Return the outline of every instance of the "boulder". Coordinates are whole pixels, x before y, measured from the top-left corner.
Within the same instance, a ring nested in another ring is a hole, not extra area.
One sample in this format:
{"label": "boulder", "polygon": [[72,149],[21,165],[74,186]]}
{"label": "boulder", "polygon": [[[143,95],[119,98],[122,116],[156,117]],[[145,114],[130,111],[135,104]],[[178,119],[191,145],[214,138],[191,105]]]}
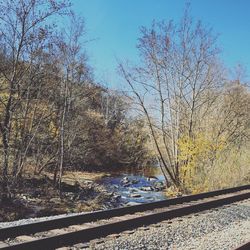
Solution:
{"label": "boulder", "polygon": [[123,187],[129,187],[130,185],[130,183],[126,183],[128,184],[124,184]]}

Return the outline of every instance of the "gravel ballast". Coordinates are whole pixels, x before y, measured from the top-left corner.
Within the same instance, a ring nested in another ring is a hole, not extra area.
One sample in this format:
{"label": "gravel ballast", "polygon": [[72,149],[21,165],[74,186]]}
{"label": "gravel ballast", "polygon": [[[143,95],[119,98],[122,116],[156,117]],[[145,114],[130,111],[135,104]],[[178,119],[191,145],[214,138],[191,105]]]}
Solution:
{"label": "gravel ballast", "polygon": [[204,212],[203,213],[195,214],[162,222],[148,227],[144,231],[142,227],[138,229],[132,234],[127,234],[123,233],[119,238],[111,237],[105,238],[103,243],[97,243],[97,241],[90,242],[88,249],[106,249],[121,250],[137,249],[164,250],[168,249],[179,250],[195,249],[206,250],[210,249],[213,250],[234,249],[246,242],[250,241],[250,199],[233,204]]}

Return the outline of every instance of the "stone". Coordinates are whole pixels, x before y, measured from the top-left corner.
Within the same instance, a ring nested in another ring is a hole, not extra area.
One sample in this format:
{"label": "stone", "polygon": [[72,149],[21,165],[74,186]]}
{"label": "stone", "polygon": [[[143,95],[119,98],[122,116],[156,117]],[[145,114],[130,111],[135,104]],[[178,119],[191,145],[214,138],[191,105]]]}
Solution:
{"label": "stone", "polygon": [[93,181],[91,180],[86,180],[85,179],[84,184],[89,185],[89,184],[93,184]]}
{"label": "stone", "polygon": [[122,234],[124,234],[127,235],[125,234],[129,235],[134,233],[136,231],[132,230],[126,230],[128,231],[123,231]]}
{"label": "stone", "polygon": [[137,193],[133,193],[129,196],[132,198],[140,198],[141,196],[141,195]]}
{"label": "stone", "polygon": [[165,185],[161,182],[156,182],[155,184],[154,182],[154,187],[155,191],[162,191],[165,187]]}
{"label": "stone", "polygon": [[51,198],[50,201],[51,202],[59,204],[61,203],[61,199],[59,198]]}
{"label": "stone", "polygon": [[124,206],[132,206],[139,205],[139,203],[135,202],[129,202]]}
{"label": "stone", "polygon": [[153,191],[154,190],[153,187],[149,186],[145,186],[147,187],[141,187],[140,190],[145,191]]}
{"label": "stone", "polygon": [[157,181],[159,179],[157,177],[153,176],[149,176],[148,178],[147,176],[147,181],[151,181],[149,182],[153,181]]}
{"label": "stone", "polygon": [[79,243],[72,246],[75,248],[78,249],[84,249],[89,248],[89,243]]}
{"label": "stone", "polygon": [[134,179],[130,182],[133,184],[136,184],[140,182],[138,181],[140,180]]}
{"label": "stone", "polygon": [[124,177],[121,181],[122,184],[128,184],[130,182],[128,178],[129,177]]}
{"label": "stone", "polygon": [[121,198],[121,195],[117,194],[112,197],[116,200],[117,200]]}
{"label": "stone", "polygon": [[111,238],[118,238],[122,236],[119,234],[111,234],[106,237]]}
{"label": "stone", "polygon": [[132,193],[138,192],[139,190],[135,188],[129,188],[129,191]]}

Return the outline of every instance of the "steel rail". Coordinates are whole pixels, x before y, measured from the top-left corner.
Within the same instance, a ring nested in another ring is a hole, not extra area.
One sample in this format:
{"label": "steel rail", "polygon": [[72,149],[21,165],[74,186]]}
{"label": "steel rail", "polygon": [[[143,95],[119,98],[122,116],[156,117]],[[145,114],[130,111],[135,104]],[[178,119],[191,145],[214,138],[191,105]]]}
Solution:
{"label": "steel rail", "polygon": [[37,239],[14,245],[8,246],[1,249],[21,250],[36,249],[36,250],[53,249],[58,248],[63,246],[67,246],[89,241],[95,239],[107,236],[107,235],[115,233],[119,233],[126,230],[130,230],[141,226],[145,226],[165,220],[190,214],[199,212],[217,207],[239,201],[241,200],[250,198],[250,192],[239,194],[232,196],[206,201],[202,201],[196,204],[191,204],[191,205],[178,208],[174,208],[170,210],[166,210],[159,212],[143,215],[143,216],[110,223],[104,225],[100,225],[89,228],[84,229],[74,232],[65,233],[41,239]]}
{"label": "steel rail", "polygon": [[77,215],[71,215],[59,218],[46,220],[47,221],[34,222],[26,224],[3,228],[0,229],[0,240],[3,240],[7,238],[13,238],[21,235],[32,234],[49,230],[56,229],[64,228],[73,225],[84,224],[82,223],[92,222],[103,219],[108,219],[116,216],[120,216],[128,214],[132,214],[138,212],[142,212],[158,208],[162,208],[183,203],[211,197],[236,192],[243,190],[250,189],[250,185],[243,185],[245,186],[236,187],[220,190],[209,192],[175,198],[149,203],[143,204],[127,207],[118,208],[107,210]]}
{"label": "steel rail", "polygon": [[250,248],[250,242],[248,242],[236,248],[235,250],[249,250]]}

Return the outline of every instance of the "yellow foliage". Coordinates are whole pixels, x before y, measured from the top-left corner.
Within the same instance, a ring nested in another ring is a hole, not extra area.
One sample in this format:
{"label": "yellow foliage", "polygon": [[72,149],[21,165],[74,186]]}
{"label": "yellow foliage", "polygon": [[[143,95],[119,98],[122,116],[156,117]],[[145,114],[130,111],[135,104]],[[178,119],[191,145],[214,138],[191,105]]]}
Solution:
{"label": "yellow foliage", "polygon": [[[187,134],[179,139],[178,144],[180,153],[179,156],[179,161],[181,164],[180,176],[184,187],[193,193],[196,193],[207,190],[205,182],[200,183],[202,180],[200,174],[202,170],[200,167],[203,162],[208,162],[212,160],[217,158],[219,154],[226,146],[226,141],[222,138],[218,140],[214,140],[212,136],[207,136],[203,133],[198,133],[194,136],[190,138]],[[200,179],[197,181],[197,177]]]}
{"label": "yellow foliage", "polygon": [[182,196],[182,193],[174,186],[170,186],[172,187],[167,188],[166,193],[167,197],[175,197]]}
{"label": "yellow foliage", "polygon": [[54,137],[57,137],[59,133],[57,126],[55,125],[53,121],[50,121],[49,126],[49,130],[50,134]]}
{"label": "yellow foliage", "polygon": [[99,121],[99,120],[103,119],[103,115],[99,112],[93,110],[89,110],[86,112],[90,119],[95,121]]}
{"label": "yellow foliage", "polygon": [[[0,101],[1,99],[0,106],[0,112],[3,112],[5,108],[6,103],[7,104],[9,97],[9,93],[7,92],[0,92]],[[17,94],[16,94],[12,97],[17,98]]]}

